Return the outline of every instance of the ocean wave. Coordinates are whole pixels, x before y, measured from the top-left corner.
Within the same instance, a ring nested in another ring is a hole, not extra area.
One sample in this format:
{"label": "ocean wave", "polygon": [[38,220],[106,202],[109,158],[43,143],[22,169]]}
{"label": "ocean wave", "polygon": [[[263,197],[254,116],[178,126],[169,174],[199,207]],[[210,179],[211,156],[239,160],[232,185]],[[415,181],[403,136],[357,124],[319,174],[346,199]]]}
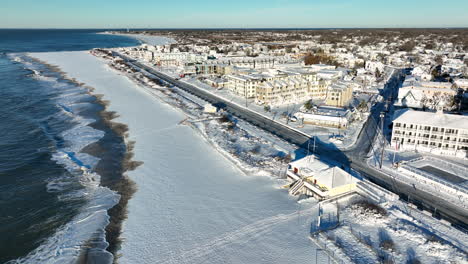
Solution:
{"label": "ocean wave", "polygon": [[[38,125],[55,143],[54,151],[51,155],[51,159],[66,169],[69,173],[65,175],[60,175],[48,180],[46,187],[47,192],[57,194],[57,200],[64,202],[78,200],[85,201],[85,205],[80,208],[78,214],[68,223],[56,230],[55,234],[44,241],[39,247],[23,258],[15,260],[8,263],[75,263],[85,247],[91,250],[94,257],[101,263],[111,263],[114,256],[105,250],[108,245],[105,239],[105,228],[109,222],[108,210],[118,203],[120,196],[115,192],[101,185],[100,175],[93,171],[99,161],[97,157],[81,152],[86,146],[99,141],[104,136],[105,132],[88,126],[97,120],[81,116],[80,111],[85,110],[90,104],[87,100],[90,96],[85,88],[65,80],[41,68],[40,64],[34,63],[26,57],[17,54],[12,56],[15,61],[23,63],[27,69],[31,70],[34,78],[46,83],[43,89],[49,89],[59,95],[52,97],[58,110],[45,120],[40,120]],[[70,128],[57,134],[49,123],[58,121],[66,121],[73,124]]]}
{"label": "ocean wave", "polygon": [[11,263],[75,263],[79,258],[83,248],[91,239],[93,242],[92,248],[100,257],[96,263],[112,263],[113,256],[105,250],[108,245],[105,241],[105,233],[104,229],[110,221],[106,211],[118,202],[119,196],[107,188],[101,187],[94,188],[89,188],[84,192],[89,198],[86,206],[82,210],[74,219],[57,230],[53,236],[49,238],[36,249],[26,257],[10,262]]}

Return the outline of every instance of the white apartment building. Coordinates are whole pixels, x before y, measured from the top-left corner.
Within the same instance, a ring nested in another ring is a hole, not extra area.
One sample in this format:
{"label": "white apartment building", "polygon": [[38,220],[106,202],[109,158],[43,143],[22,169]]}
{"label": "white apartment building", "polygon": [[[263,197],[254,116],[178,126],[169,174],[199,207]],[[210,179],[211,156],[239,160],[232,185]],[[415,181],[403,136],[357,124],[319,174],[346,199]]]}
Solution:
{"label": "white apartment building", "polygon": [[179,66],[184,65],[187,63],[193,63],[202,62],[206,60],[206,56],[204,56],[192,53],[184,52],[173,52],[171,53],[153,53],[153,58],[152,62],[159,66]]}
{"label": "white apartment building", "polygon": [[412,151],[417,151],[428,152],[439,155],[449,155],[461,158],[466,158],[468,151],[468,116],[445,114],[441,111],[436,113],[430,112],[415,111],[409,109],[405,109],[396,112],[393,122],[393,127],[391,145],[397,149]]}
{"label": "white apartment building", "polygon": [[256,58],[250,57],[241,56],[239,57],[223,57],[215,61],[216,62],[222,64],[226,64],[230,66],[234,66],[243,68],[262,69],[270,69],[275,67],[276,65],[288,63],[296,63],[299,61],[297,60],[284,57],[254,57]]}

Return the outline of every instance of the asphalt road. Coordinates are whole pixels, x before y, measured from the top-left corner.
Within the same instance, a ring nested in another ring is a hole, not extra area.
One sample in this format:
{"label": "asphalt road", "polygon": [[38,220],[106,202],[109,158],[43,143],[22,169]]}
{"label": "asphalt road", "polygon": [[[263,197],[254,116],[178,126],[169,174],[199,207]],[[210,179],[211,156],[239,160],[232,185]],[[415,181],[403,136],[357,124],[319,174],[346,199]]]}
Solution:
{"label": "asphalt road", "polygon": [[[359,135],[355,145],[348,150],[343,151],[337,148],[332,144],[325,143],[317,140],[316,144],[315,153],[328,159],[332,159],[342,164],[346,167],[350,167],[359,172],[372,181],[393,192],[398,194],[403,200],[408,200],[429,211],[434,212],[434,216],[444,218],[460,228],[468,230],[468,212],[429,193],[404,183],[395,181],[388,175],[368,166],[365,161],[376,135],[377,128],[380,126],[379,116],[381,112],[385,110],[385,102],[387,99],[396,98],[398,93],[398,88],[402,81],[401,71],[398,71],[386,85],[381,95],[385,98],[383,101],[375,105],[371,110],[371,116],[365,124]],[[269,118],[247,109],[235,103],[223,99],[204,90],[175,79],[152,68],[138,62],[122,54],[117,54],[128,62],[187,92],[199,97],[222,108],[226,111],[233,115],[243,119],[263,129],[305,149],[311,147],[309,143],[310,137],[299,131],[290,128]]]}

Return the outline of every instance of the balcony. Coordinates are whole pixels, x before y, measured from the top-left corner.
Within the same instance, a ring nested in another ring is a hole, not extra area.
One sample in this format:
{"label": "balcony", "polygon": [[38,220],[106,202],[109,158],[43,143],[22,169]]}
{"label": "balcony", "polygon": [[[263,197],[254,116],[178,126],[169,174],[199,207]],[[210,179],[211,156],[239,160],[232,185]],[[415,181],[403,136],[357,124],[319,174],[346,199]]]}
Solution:
{"label": "balcony", "polygon": [[443,135],[444,133],[440,131],[432,131],[431,134],[434,135]]}

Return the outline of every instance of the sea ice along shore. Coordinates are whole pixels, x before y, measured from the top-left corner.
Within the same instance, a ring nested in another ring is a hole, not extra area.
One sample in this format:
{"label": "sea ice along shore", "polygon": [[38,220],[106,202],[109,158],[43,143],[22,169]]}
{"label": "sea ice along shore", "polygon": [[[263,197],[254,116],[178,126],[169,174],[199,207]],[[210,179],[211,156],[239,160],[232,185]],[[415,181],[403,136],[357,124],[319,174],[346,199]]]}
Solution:
{"label": "sea ice along shore", "polygon": [[186,117],[181,112],[155,98],[126,77],[109,68],[105,62],[85,52],[36,53],[31,56],[59,67],[66,75],[94,88],[95,93],[104,95],[103,99],[109,101],[108,111],[116,111],[120,115],[115,121],[129,125],[129,137],[136,142],[134,151],[136,160],[144,162],[142,166],[127,174],[136,182],[138,190],[128,204],[129,215],[123,229],[123,242],[119,260],[123,263],[234,263],[265,263],[304,262],[315,258],[315,246],[308,238],[311,220],[314,216],[313,203],[299,204],[285,192],[278,191],[276,181],[263,177],[248,177],[231,162],[213,148],[191,128],[177,124]]}

